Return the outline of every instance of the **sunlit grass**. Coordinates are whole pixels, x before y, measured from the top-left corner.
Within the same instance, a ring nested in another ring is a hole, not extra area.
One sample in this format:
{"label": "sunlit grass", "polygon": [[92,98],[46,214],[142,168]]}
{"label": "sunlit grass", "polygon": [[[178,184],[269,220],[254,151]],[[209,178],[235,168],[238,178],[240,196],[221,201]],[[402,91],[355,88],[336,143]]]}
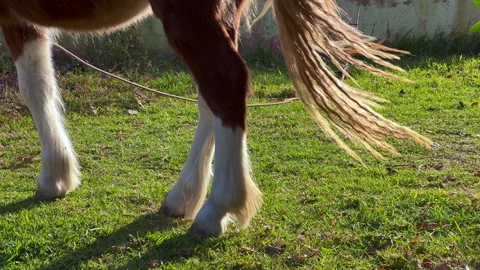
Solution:
{"label": "sunlit grass", "polygon": [[[479,76],[480,60],[455,57],[447,60],[428,59],[403,63],[415,85],[391,81],[354,71],[356,81],[364,88],[391,100],[380,110],[383,114],[432,138],[437,144],[431,151],[408,142],[392,142],[403,155],[380,161],[362,153],[368,167],[362,167],[339,149],[319,131],[299,102],[281,106],[249,109],[249,146],[255,179],[265,195],[263,207],[246,230],[240,232],[236,226],[230,226],[228,233],[215,239],[199,240],[185,235],[191,221],[165,218],[156,213],[164,195],[175,182],[186,158],[196,125],[197,111],[195,104],[156,97],[107,78],[88,72],[66,70],[60,81],[66,103],[68,128],[81,163],[83,173],[82,186],[62,200],[42,204],[32,199],[40,166],[38,138],[30,116],[18,97],[15,84],[4,84],[1,94],[0,113],[0,268],[11,269],[109,269],[166,268],[175,269],[250,268],[371,269],[378,268],[415,269],[416,265],[427,265],[429,260],[438,266],[443,262],[457,268],[467,263],[472,269],[480,260],[480,176],[475,176],[480,170],[480,80]],[[254,89],[251,102],[268,102],[295,96],[284,69],[274,59],[252,57]],[[195,97],[192,78],[185,72],[167,71],[159,74],[123,74],[145,84],[171,93]],[[136,115],[126,114],[125,110],[138,110]]]}

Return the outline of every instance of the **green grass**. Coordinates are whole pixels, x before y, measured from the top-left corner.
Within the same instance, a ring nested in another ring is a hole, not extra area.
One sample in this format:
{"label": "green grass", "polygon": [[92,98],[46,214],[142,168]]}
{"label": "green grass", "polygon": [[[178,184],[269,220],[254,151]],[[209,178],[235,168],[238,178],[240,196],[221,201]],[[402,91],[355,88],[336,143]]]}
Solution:
{"label": "green grass", "polygon": [[[157,213],[164,195],[175,182],[186,158],[196,125],[197,113],[195,104],[156,97],[148,93],[134,94],[130,87],[90,72],[65,70],[60,78],[67,109],[67,124],[83,170],[82,186],[64,199],[47,203],[32,200],[40,167],[38,137],[28,111],[19,100],[16,87],[7,73],[1,78],[0,101],[0,269],[122,269],[153,268],[182,269],[280,269],[284,268],[317,269],[415,269],[417,265],[430,260],[437,266],[445,262],[454,269],[466,264],[473,268],[480,262],[480,177],[475,175],[480,169],[480,105],[480,59],[455,57],[445,60],[425,59],[402,62],[408,72],[407,77],[418,83],[412,84],[391,81],[354,71],[357,82],[364,88],[390,100],[381,111],[386,116],[425,134],[439,144],[430,151],[412,143],[391,141],[403,155],[380,161],[361,153],[369,167],[362,167],[339,149],[322,134],[298,101],[282,106],[248,109],[249,146],[255,179],[265,195],[263,207],[246,230],[240,231],[234,224],[226,234],[214,239],[198,240],[185,235],[191,221],[166,218]],[[251,57],[255,92],[250,102],[264,102],[291,97],[295,94],[284,70],[278,67],[277,60]],[[151,87],[195,98],[192,78],[184,71],[167,71],[157,74],[132,73],[126,75]],[[123,114],[128,108],[140,111],[137,115]]]}

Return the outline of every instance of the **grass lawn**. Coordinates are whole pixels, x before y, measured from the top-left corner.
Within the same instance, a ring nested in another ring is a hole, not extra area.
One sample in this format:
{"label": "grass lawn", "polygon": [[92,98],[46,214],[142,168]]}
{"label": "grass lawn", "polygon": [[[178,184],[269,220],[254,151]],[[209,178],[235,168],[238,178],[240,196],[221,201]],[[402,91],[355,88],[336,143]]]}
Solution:
{"label": "grass lawn", "polygon": [[[196,104],[162,98],[143,92],[135,93],[131,87],[91,72],[59,66],[60,83],[66,103],[68,127],[83,170],[82,186],[64,199],[51,202],[38,202],[32,198],[40,169],[39,142],[31,117],[19,100],[13,73],[4,71],[0,76],[0,269],[127,269],[150,268],[183,269],[280,269],[285,268],[316,269],[404,269],[434,268],[442,265],[459,269],[467,265],[473,270],[480,260],[480,59],[454,57],[441,60],[427,58],[401,62],[415,84],[390,81],[360,72],[353,72],[360,86],[390,100],[381,110],[383,114],[428,136],[437,143],[431,151],[409,142],[391,141],[403,155],[380,161],[361,153],[368,167],[363,167],[344,153],[322,134],[299,102],[273,107],[251,108],[248,113],[249,145],[255,180],[264,193],[263,207],[246,230],[240,231],[234,224],[226,234],[217,238],[201,240],[184,235],[191,224],[189,220],[165,218],[157,213],[164,195],[175,182],[188,153],[197,121]],[[251,59],[255,93],[251,96],[250,102],[268,102],[295,96],[284,68],[278,66],[276,61],[260,57]],[[192,78],[181,69],[145,73],[132,72],[124,75],[149,86],[175,94],[196,97]],[[139,114],[127,114],[125,110],[136,110]]]}

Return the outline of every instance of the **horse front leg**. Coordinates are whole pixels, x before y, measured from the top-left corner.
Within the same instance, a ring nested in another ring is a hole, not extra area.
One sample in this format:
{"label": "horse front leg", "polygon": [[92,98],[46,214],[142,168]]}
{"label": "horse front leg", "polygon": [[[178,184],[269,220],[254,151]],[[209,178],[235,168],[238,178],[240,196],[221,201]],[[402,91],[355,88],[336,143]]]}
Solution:
{"label": "horse front leg", "polygon": [[37,184],[36,197],[40,199],[52,199],[65,196],[68,192],[75,189],[80,183],[80,175],[78,163],[71,143],[64,127],[64,118],[62,114],[63,105],[54,74],[54,70],[51,60],[51,46],[47,31],[26,25],[2,26],[5,41],[9,48],[17,70],[19,88],[24,101],[27,105],[34,121],[42,146],[42,169]]}
{"label": "horse front leg", "polygon": [[193,220],[202,205],[207,192],[207,188],[211,172],[211,165],[213,156],[214,138],[214,116],[199,91],[198,100],[199,120],[190,153],[178,180],[172,189],[167,193],[160,209],[160,212],[167,216],[174,217],[185,217]]}
{"label": "horse front leg", "polygon": [[240,126],[230,126],[225,124],[226,121],[220,117],[216,117],[215,122],[215,159],[214,178],[210,195],[205,204],[198,213],[190,230],[190,234],[204,236],[215,236],[226,232],[228,222],[233,219],[239,222],[242,228],[246,227],[259,208],[261,203],[261,193],[251,178],[250,164],[247,149],[247,141],[245,129]]}
{"label": "horse front leg", "polygon": [[225,9],[221,0],[151,0],[152,7],[155,14],[162,20],[165,32],[171,46],[187,65],[198,83],[200,92],[214,116],[215,140],[215,160],[214,177],[211,192],[206,202],[195,217],[194,222],[190,230],[190,234],[205,236],[215,236],[225,232],[228,221],[235,218],[242,226],[246,226],[259,208],[261,201],[261,193],[251,178],[246,139],[246,99],[249,89],[249,74],[247,66],[237,51],[234,34],[224,20],[222,13]]}

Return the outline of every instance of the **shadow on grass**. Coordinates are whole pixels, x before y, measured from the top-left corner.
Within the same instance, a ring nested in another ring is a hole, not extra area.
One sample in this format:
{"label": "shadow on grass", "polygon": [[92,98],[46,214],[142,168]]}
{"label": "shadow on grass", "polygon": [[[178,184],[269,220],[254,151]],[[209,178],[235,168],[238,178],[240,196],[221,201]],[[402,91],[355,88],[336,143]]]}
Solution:
{"label": "shadow on grass", "polygon": [[47,201],[41,201],[33,197],[32,197],[16,202],[12,203],[2,206],[0,206],[0,217],[4,215],[9,214],[15,213],[20,211],[33,208],[42,204],[49,203],[51,202]]}
{"label": "shadow on grass", "polygon": [[159,244],[149,249],[149,251],[144,254],[143,253],[141,258],[135,258],[120,268],[123,269],[149,269],[157,267],[166,266],[172,263],[185,261],[192,257],[204,257],[214,248],[218,245],[218,243],[223,241],[222,238],[199,238],[193,237],[187,234],[183,234],[164,240]]}
{"label": "shadow on grass", "polygon": [[[108,255],[122,253],[122,252],[129,253],[131,249],[138,250],[144,245],[143,239],[150,233],[157,232],[163,232],[175,226],[178,223],[173,219],[165,217],[157,212],[143,216],[131,223],[108,235],[98,237],[96,241],[80,249],[73,251],[41,268],[42,270],[65,269],[80,269],[82,265],[96,259],[100,259]],[[172,237],[163,241],[160,245],[150,246],[148,251],[140,256],[132,259],[124,266],[119,269],[145,269],[155,267],[159,262],[164,263],[179,261],[192,255],[193,250],[197,251],[201,244],[202,246],[201,250],[208,250],[212,245],[202,245],[206,241],[183,234]]]}

